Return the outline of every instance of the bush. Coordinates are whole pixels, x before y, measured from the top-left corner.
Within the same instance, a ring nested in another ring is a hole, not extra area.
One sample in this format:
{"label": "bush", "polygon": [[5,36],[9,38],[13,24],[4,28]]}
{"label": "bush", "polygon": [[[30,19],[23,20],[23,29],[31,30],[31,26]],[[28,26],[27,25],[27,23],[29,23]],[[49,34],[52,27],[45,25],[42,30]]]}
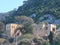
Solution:
{"label": "bush", "polygon": [[51,44],[47,41],[46,41],[42,44],[45,45],[49,45]]}
{"label": "bush", "polygon": [[9,38],[11,39],[8,39],[11,44],[14,40],[13,38]]}
{"label": "bush", "polygon": [[35,37],[31,34],[26,34],[25,33],[24,38],[30,39],[33,39]]}
{"label": "bush", "polygon": [[31,45],[31,43],[24,41],[26,42],[23,41],[18,44],[19,45]]}
{"label": "bush", "polygon": [[60,36],[59,36],[55,37],[55,39],[53,41],[53,45],[60,45]]}
{"label": "bush", "polygon": [[50,45],[49,42],[41,38],[40,39],[36,38],[33,39],[33,40],[36,45]]}
{"label": "bush", "polygon": [[50,33],[48,37],[50,44],[54,43],[53,42],[54,34],[51,30]]}

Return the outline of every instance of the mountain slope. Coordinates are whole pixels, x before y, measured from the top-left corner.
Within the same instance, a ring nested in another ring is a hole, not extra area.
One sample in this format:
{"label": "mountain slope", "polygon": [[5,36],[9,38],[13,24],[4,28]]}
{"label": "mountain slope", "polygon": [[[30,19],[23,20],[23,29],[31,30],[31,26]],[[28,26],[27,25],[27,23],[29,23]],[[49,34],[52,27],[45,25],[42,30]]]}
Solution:
{"label": "mountain slope", "polygon": [[0,13],[0,22],[6,23],[10,23],[11,22],[12,23],[14,21],[12,21],[16,11],[15,9],[13,10],[12,10],[8,12],[4,13]]}
{"label": "mountain slope", "polygon": [[[7,21],[7,19],[8,19],[8,20],[9,24],[11,22],[13,22],[12,19],[15,20],[13,18],[16,16],[22,16],[20,15],[25,16],[27,16],[32,18],[35,22],[35,23],[44,22],[42,21],[47,21],[49,23],[60,24],[59,21],[60,23],[60,0],[26,0],[28,1],[24,1],[22,6],[21,6],[15,11],[8,12],[9,17],[8,15],[8,17],[5,21]],[[8,18],[11,18],[9,19]]]}
{"label": "mountain slope", "polygon": [[[34,14],[37,16],[33,17],[35,16],[31,17],[33,18],[35,22],[40,22],[41,20],[40,19],[41,15],[43,18],[44,15],[48,15],[49,14],[51,16],[53,16],[52,19],[54,16],[55,20],[56,20],[60,19],[60,12],[59,14],[60,10],[60,1],[58,0],[27,0],[29,1],[24,1],[24,4],[18,8],[18,9],[15,16],[20,15],[18,16],[24,15],[29,17]],[[47,19],[48,19],[48,18],[47,17]],[[44,21],[44,20],[43,19],[43,21]],[[54,21],[54,20],[53,19],[53,21]],[[57,21],[55,21],[55,22],[56,22]],[[52,23],[52,22],[51,21],[51,23]]]}

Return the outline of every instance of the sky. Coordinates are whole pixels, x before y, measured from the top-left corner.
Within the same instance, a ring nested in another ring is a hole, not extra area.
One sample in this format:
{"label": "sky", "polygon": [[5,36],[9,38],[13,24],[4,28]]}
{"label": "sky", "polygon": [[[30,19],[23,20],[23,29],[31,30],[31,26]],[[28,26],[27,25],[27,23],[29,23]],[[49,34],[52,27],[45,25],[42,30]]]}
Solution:
{"label": "sky", "polygon": [[14,9],[15,8],[17,8],[22,5],[24,0],[0,0],[0,13],[2,13],[10,11]]}

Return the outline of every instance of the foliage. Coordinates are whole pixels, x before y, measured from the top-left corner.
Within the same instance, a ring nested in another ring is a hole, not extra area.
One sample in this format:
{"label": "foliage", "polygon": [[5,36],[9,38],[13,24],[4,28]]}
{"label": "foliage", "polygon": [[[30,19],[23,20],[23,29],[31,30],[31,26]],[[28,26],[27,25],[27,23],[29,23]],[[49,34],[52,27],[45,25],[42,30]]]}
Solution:
{"label": "foliage", "polygon": [[51,30],[50,33],[48,37],[50,44],[54,43],[53,42],[54,34]]}
{"label": "foliage", "polygon": [[33,40],[36,45],[50,45],[48,41],[43,39],[44,38],[34,38]]}
{"label": "foliage", "polygon": [[45,45],[49,45],[51,44],[47,41],[46,41],[42,44]]}
{"label": "foliage", "polygon": [[9,15],[10,16],[6,16],[6,20],[4,22],[5,24],[14,23],[14,18],[13,17]]}
{"label": "foliage", "polygon": [[57,27],[58,30],[60,28],[60,24],[58,24]]}
{"label": "foliage", "polygon": [[17,24],[21,24],[32,23],[30,24],[34,23],[33,19],[26,16],[15,16],[15,22],[19,23]]}
{"label": "foliage", "polygon": [[25,26],[21,28],[17,28],[23,33],[21,34],[33,34],[33,27],[30,25],[26,25],[28,24],[24,25]]}
{"label": "foliage", "polygon": [[[21,15],[19,16],[24,15],[30,17],[28,16],[32,16],[30,15],[35,13],[36,15],[37,16],[33,18],[35,22],[39,22],[39,18],[44,15],[47,14],[51,14],[57,18],[55,19],[60,19],[60,12],[59,14],[60,10],[60,6],[58,5],[60,5],[60,1],[58,0],[26,0],[28,1],[24,1],[24,4],[18,8],[17,13],[17,15]],[[45,19],[47,19],[46,17]],[[28,12],[28,13],[27,14],[27,12]]]}
{"label": "foliage", "polygon": [[[55,19],[60,19],[60,1],[58,0],[27,0],[26,2],[25,0],[22,6],[18,6],[20,7],[16,10],[13,10],[7,13],[4,14],[7,15],[5,21],[3,22],[7,24],[8,23],[13,23],[15,19],[13,18],[16,16],[27,16],[28,17],[35,13],[36,15],[37,16],[32,18],[35,20],[33,21],[37,23],[40,22],[39,18],[44,15],[47,14],[51,14],[55,17],[57,18]],[[45,19],[47,19],[46,17]]]}
{"label": "foliage", "polygon": [[56,36],[54,40],[53,39],[53,44],[56,45],[60,45],[60,36]]}
{"label": "foliage", "polygon": [[24,33],[29,33],[33,34],[33,28],[32,24],[27,23],[26,25],[25,23],[23,28],[26,32]]}
{"label": "foliage", "polygon": [[17,45],[31,45],[31,43],[24,41],[26,42],[22,41],[24,42],[21,42]]}
{"label": "foliage", "polygon": [[1,38],[3,33],[4,34],[5,33],[5,29],[3,28],[5,28],[5,24],[2,22],[0,22],[0,36]]}
{"label": "foliage", "polygon": [[25,33],[24,38],[30,39],[33,39],[35,37],[31,34],[26,34]]}
{"label": "foliage", "polygon": [[15,40],[12,38],[10,38],[8,39],[10,43],[11,43]]}
{"label": "foliage", "polygon": [[4,43],[2,42],[6,41],[6,39],[0,38],[0,43]]}

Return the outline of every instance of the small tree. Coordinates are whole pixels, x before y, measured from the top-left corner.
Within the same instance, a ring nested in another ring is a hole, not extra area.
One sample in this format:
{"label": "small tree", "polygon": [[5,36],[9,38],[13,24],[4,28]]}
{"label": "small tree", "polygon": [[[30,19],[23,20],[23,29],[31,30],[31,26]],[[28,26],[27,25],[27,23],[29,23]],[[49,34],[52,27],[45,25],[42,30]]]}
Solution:
{"label": "small tree", "polygon": [[50,33],[48,37],[50,44],[54,43],[53,42],[54,34],[51,30]]}
{"label": "small tree", "polygon": [[33,33],[33,28],[32,24],[34,23],[33,19],[26,16],[16,16],[15,19],[16,23],[24,25],[22,26],[24,27],[20,28],[20,31],[24,34],[29,33]]}
{"label": "small tree", "polygon": [[26,33],[31,34],[33,34],[33,28],[32,24],[26,23],[28,24],[24,24],[23,27],[17,28],[17,30],[20,30],[22,34],[28,34]]}
{"label": "small tree", "polygon": [[34,23],[34,20],[33,19],[26,16],[15,16],[15,22],[19,24],[21,24],[32,23],[30,24]]}

